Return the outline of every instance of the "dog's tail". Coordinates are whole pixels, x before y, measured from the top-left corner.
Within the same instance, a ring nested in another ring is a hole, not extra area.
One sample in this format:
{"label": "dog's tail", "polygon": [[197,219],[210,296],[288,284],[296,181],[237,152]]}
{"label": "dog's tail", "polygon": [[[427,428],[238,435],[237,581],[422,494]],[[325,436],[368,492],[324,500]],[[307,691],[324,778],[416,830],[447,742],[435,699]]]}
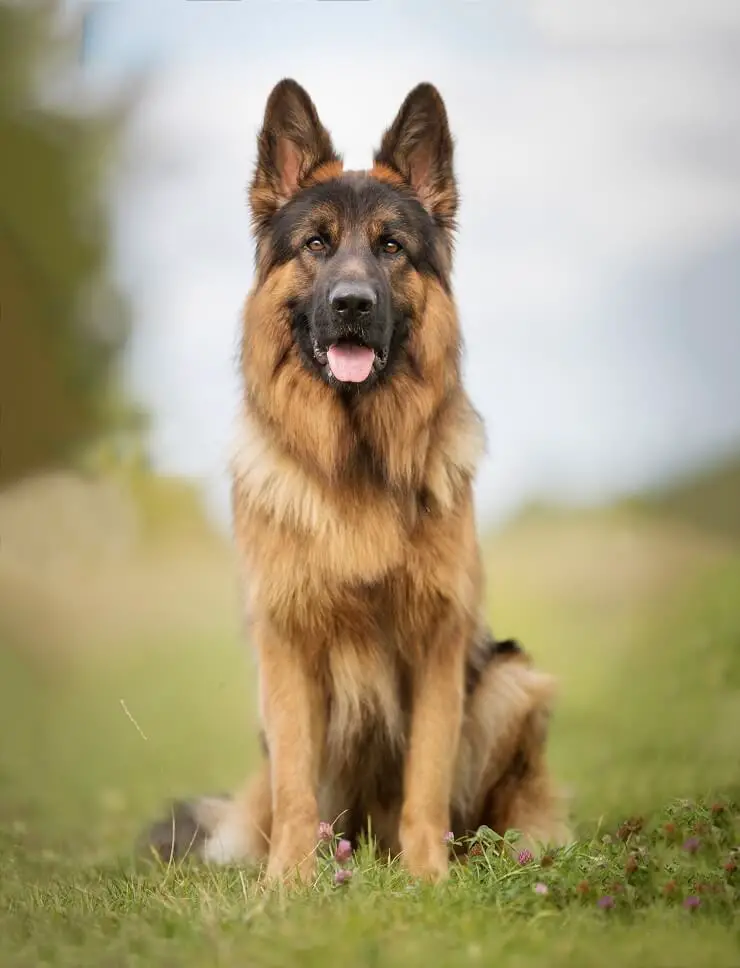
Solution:
{"label": "dog's tail", "polygon": [[221,864],[261,862],[267,854],[271,827],[271,802],[268,771],[266,763],[242,792],[235,795],[209,796],[171,802],[166,814],[149,826],[139,838],[138,853],[145,856],[153,856],[163,863],[181,862],[188,858]]}
{"label": "dog's tail", "polygon": [[233,797],[227,795],[173,801],[164,814],[147,828],[139,838],[137,853],[153,855],[164,863],[184,861],[187,857],[203,858],[207,841],[220,824],[233,802]]}

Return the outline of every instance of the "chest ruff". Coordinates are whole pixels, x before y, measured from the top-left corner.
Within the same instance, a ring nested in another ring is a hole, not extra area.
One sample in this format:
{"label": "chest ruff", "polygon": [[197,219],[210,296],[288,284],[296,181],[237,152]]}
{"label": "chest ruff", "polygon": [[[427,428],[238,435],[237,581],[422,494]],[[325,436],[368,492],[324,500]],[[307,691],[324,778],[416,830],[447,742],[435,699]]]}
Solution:
{"label": "chest ruff", "polygon": [[367,475],[357,474],[345,481],[325,483],[289,454],[278,449],[251,414],[244,417],[233,463],[233,501],[237,543],[245,575],[246,611],[258,659],[263,630],[268,626],[286,647],[298,649],[326,710],[326,751],[329,762],[343,761],[375,736],[389,752],[403,746],[409,705],[409,672],[420,661],[443,615],[455,614],[468,629],[471,642],[475,639],[481,595],[481,578],[469,480],[460,476],[461,461],[471,472],[484,443],[471,408],[471,432],[465,450],[459,438],[446,450],[442,427],[438,451],[431,451],[426,475],[416,488],[394,489]]}

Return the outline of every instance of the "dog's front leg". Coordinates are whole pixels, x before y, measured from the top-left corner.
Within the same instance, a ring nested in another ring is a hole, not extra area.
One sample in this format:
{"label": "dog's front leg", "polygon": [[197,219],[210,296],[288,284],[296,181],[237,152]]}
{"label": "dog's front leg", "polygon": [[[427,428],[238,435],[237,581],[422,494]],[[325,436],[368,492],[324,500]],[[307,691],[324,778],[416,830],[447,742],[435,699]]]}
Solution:
{"label": "dog's front leg", "polygon": [[261,704],[270,762],[273,817],[267,875],[270,881],[297,877],[306,883],[314,874],[318,824],[317,785],[323,727],[322,705],[302,651],[269,629],[262,629],[259,638],[259,653]]}
{"label": "dog's front leg", "polygon": [[444,839],[450,823],[450,806],[454,771],[462,724],[464,693],[464,632],[456,630],[444,638],[440,627],[413,669],[412,713],[404,780],[404,794],[399,833],[403,863],[411,875],[436,880],[445,877],[448,867],[448,847]]}

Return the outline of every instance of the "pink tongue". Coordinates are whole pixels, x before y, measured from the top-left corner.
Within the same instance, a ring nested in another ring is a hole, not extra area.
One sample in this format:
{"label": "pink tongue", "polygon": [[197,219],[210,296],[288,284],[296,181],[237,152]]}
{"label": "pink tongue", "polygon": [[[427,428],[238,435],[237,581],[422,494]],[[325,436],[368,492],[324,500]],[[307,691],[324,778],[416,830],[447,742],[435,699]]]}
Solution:
{"label": "pink tongue", "polygon": [[371,372],[375,356],[374,351],[370,348],[362,346],[342,344],[334,344],[327,351],[328,360],[331,371],[335,378],[342,382],[360,383],[367,379]]}

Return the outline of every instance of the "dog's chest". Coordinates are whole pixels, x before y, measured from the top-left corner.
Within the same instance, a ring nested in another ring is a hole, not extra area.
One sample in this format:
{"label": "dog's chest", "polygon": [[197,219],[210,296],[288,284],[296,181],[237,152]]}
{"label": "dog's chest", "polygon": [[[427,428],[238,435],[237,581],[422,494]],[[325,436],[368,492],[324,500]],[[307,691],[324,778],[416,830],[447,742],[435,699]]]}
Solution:
{"label": "dog's chest", "polygon": [[405,613],[414,612],[418,622],[423,622],[427,603],[435,599],[460,600],[470,597],[469,524],[462,505],[439,509],[422,489],[401,494],[365,479],[352,486],[332,486],[318,482],[297,464],[256,445],[264,440],[248,437],[235,470],[234,503],[237,539],[246,569],[249,609],[303,636],[321,640],[341,634],[344,638],[378,639],[391,619],[396,638]]}

